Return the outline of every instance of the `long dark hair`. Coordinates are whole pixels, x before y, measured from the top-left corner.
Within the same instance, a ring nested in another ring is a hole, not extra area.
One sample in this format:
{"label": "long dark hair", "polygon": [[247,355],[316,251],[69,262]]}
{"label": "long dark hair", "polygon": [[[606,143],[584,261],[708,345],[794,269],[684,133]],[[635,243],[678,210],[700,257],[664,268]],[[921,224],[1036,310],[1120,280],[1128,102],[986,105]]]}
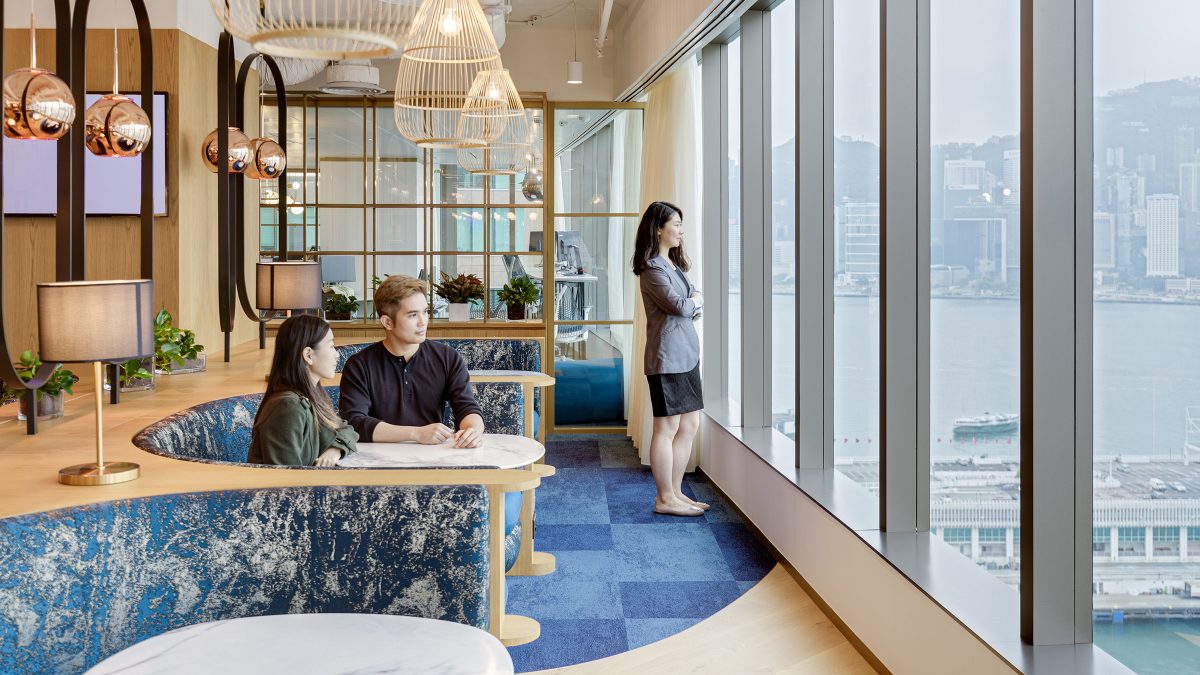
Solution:
{"label": "long dark hair", "polygon": [[291,317],[284,321],[277,332],[272,363],[263,399],[264,403],[274,395],[290,391],[310,401],[321,422],[331,428],[337,428],[341,421],[326,390],[318,383],[313,382],[308,368],[301,355],[305,348],[316,349],[331,329],[325,321],[317,316],[304,314]]}
{"label": "long dark hair", "polygon": [[[682,210],[674,204],[663,201],[656,201],[649,206],[641,218],[636,234],[632,265],[634,275],[640,275],[646,268],[650,260],[659,253],[657,233],[676,213],[682,221],[683,215]],[[668,255],[674,265],[686,272],[690,267],[682,245],[670,249]]]}

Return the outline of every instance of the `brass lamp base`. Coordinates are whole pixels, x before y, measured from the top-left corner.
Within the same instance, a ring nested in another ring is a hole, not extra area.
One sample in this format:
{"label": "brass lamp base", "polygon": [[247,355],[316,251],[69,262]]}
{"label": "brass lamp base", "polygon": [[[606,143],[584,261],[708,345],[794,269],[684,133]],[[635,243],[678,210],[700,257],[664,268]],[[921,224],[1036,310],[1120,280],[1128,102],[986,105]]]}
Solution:
{"label": "brass lamp base", "polygon": [[129,462],[107,462],[101,465],[94,463],[76,465],[61,469],[59,473],[59,482],[66,485],[87,486],[106,485],[130,481],[138,478],[140,474],[140,468],[138,464]]}

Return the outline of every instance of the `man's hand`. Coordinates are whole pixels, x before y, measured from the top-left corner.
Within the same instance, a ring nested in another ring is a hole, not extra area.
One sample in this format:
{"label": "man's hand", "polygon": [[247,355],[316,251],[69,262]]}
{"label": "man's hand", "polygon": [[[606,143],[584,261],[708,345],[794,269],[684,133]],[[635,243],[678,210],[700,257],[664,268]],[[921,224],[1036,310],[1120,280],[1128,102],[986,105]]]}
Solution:
{"label": "man's hand", "polygon": [[480,446],[482,441],[482,435],[480,431],[472,427],[466,427],[454,433],[454,446],[458,448],[476,448]]}
{"label": "man's hand", "polygon": [[431,445],[440,444],[451,438],[454,434],[450,428],[440,423],[433,423],[416,429],[416,441],[422,444]]}
{"label": "man's hand", "polygon": [[342,453],[340,449],[334,448],[328,448],[320,454],[315,463],[315,466],[320,467],[332,467],[336,466],[338,461],[342,458]]}

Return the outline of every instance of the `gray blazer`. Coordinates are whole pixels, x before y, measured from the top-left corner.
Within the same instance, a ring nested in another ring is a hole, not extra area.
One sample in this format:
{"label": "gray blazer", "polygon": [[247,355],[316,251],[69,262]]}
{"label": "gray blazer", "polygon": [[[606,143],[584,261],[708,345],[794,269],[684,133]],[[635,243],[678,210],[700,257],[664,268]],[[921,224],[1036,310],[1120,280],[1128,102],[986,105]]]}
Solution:
{"label": "gray blazer", "polygon": [[691,371],[699,362],[700,352],[698,335],[693,323],[699,312],[695,301],[689,296],[698,289],[688,280],[686,284],[677,271],[671,269],[670,263],[656,255],[639,277],[639,282],[647,319],[647,338],[644,359],[644,370],[645,374],[684,373]]}

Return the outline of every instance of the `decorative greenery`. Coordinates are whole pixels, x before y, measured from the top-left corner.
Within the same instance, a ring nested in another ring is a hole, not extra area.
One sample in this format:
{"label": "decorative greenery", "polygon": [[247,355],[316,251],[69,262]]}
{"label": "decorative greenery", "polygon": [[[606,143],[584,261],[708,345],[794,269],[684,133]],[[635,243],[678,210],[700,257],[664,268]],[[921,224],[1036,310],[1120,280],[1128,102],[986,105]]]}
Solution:
{"label": "decorative greenery", "polygon": [[381,277],[377,275],[372,276],[371,283],[373,287],[377,287],[381,285],[384,280],[392,275],[386,273]]}
{"label": "decorative greenery", "polygon": [[537,286],[526,276],[518,276],[507,283],[497,293],[499,300],[510,306],[527,306],[536,303],[539,293]]}
{"label": "decorative greenery", "polygon": [[358,309],[358,301],[356,297],[352,295],[345,295],[334,292],[325,294],[324,305],[324,309],[328,314],[343,315],[350,315]]}
{"label": "decorative greenery", "polygon": [[125,362],[118,367],[118,383],[120,387],[125,388],[129,387],[132,382],[139,380],[153,380],[153,373],[145,368],[143,359],[132,359]]}
{"label": "decorative greenery", "polygon": [[204,346],[195,343],[195,335],[193,331],[174,327],[171,314],[164,308],[156,315],[154,324],[155,346],[155,368],[169,373],[175,365],[182,366],[185,362],[196,358],[198,354],[204,350]]}
{"label": "decorative greenery", "polygon": [[[39,402],[44,395],[53,396],[65,392],[73,395],[73,386],[79,379],[72,371],[59,364],[45,384],[36,391],[36,397]],[[31,350],[25,350],[20,356],[19,360],[13,364],[20,379],[27,382],[33,379],[42,362],[39,357],[34,355]],[[2,398],[5,402],[18,398],[24,393],[24,389],[14,389],[4,384]]]}
{"label": "decorative greenery", "polygon": [[461,274],[453,278],[441,271],[442,282],[434,284],[434,291],[449,303],[454,304],[468,303],[472,301],[482,301],[484,297],[484,284],[475,274]]}

